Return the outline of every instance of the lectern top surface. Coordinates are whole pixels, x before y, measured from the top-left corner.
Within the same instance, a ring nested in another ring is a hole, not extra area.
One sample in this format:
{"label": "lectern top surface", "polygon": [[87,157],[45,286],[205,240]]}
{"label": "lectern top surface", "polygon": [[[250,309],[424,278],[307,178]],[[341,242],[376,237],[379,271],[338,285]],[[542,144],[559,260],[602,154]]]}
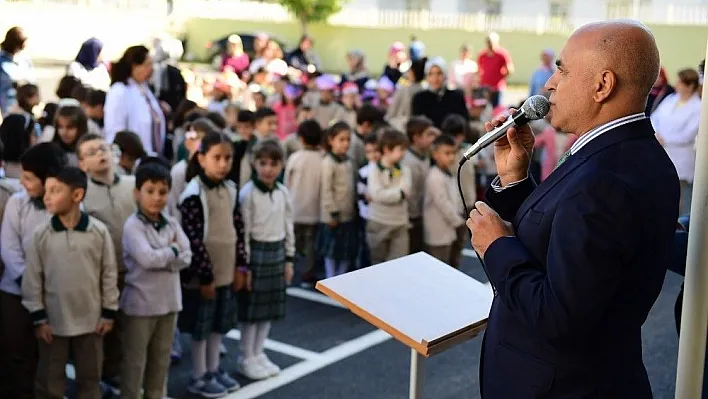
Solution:
{"label": "lectern top surface", "polygon": [[490,288],[461,272],[439,261],[428,254],[420,252],[411,255],[328,279],[318,283],[362,310],[404,334],[416,342],[431,342],[457,331],[480,324],[488,317],[493,295]]}

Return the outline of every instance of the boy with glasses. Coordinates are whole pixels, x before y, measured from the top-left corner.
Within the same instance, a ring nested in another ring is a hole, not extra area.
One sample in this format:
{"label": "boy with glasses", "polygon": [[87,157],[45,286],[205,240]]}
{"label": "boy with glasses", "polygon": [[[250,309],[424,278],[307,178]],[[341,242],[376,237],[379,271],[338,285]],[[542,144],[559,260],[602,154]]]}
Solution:
{"label": "boy with glasses", "polygon": [[[134,176],[120,176],[116,174],[111,147],[100,135],[86,134],[79,139],[76,146],[76,151],[79,161],[79,166],[88,176],[87,190],[83,203],[85,212],[99,220],[107,226],[113,241],[118,269],[118,287],[121,291],[124,286],[126,269],[123,263],[122,246],[123,227],[128,218],[136,212],[136,207],[133,191],[135,184]],[[103,377],[104,383],[116,394],[119,385],[117,378],[120,372],[121,361],[120,323],[118,322],[111,333],[104,338],[104,356]]]}

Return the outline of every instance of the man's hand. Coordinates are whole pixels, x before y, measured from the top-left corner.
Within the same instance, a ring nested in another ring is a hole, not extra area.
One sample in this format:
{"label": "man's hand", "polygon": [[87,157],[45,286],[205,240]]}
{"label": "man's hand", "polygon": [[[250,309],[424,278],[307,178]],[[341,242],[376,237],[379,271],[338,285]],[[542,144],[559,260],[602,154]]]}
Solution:
{"label": "man's hand", "polygon": [[98,335],[103,337],[107,334],[112,330],[114,325],[114,321],[112,320],[105,319],[101,319],[97,326],[95,331]]}
{"label": "man's hand", "polygon": [[53,334],[51,326],[46,322],[35,327],[35,335],[37,339],[43,341],[48,344],[51,344],[53,339]]}
{"label": "man's hand", "polygon": [[467,227],[471,230],[471,242],[473,247],[482,258],[491,244],[499,238],[515,235],[511,223],[504,221],[495,211],[482,201],[475,202],[475,208],[470,213],[469,218],[466,223]]}
{"label": "man's hand", "polygon": [[286,262],[285,265],[284,272],[284,276],[286,285],[290,285],[292,281],[294,274],[294,266],[292,262]]}
{"label": "man's hand", "polygon": [[[495,162],[497,167],[497,171],[503,188],[508,184],[526,178],[534,145],[534,136],[531,129],[527,124],[520,127],[512,127],[507,130],[506,137],[501,138],[495,142],[494,151]],[[507,116],[500,116],[485,124],[485,128],[487,132],[502,124],[507,118]],[[516,110],[511,108],[509,113],[513,114]]]}

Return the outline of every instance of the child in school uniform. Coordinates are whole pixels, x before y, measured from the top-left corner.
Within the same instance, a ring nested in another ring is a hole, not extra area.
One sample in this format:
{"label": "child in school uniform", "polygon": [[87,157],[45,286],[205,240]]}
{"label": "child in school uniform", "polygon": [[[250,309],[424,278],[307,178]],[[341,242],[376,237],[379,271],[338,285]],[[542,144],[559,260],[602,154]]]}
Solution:
{"label": "child in school uniform", "polygon": [[3,368],[8,374],[8,398],[35,399],[35,376],[37,364],[37,344],[29,312],[22,304],[21,284],[26,265],[27,254],[32,243],[32,233],[37,226],[49,220],[51,216],[47,211],[43,201],[45,180],[50,171],[58,169],[66,164],[66,155],[54,143],[40,143],[29,149],[19,158],[22,175],[21,182],[24,190],[15,193],[9,198],[5,207],[0,237],[0,252],[5,269],[0,282],[0,312],[2,316],[0,323],[7,359],[12,363]]}
{"label": "child in school uniform", "polygon": [[398,258],[409,254],[409,236],[408,231],[409,223],[407,198],[411,191],[411,180],[410,169],[400,163],[404,157],[408,141],[404,134],[394,129],[387,129],[380,132],[379,147],[382,153],[380,161],[370,171],[368,179],[368,193],[370,198],[366,230],[367,240],[370,250],[372,265]]}
{"label": "child in school uniform", "polygon": [[[0,177],[0,224],[1,226],[4,209],[9,199],[15,192],[19,191],[18,182],[8,179],[4,177]],[[0,338],[0,370],[9,370],[12,366],[7,355],[7,349],[5,345],[4,339]],[[13,383],[8,379],[10,375],[4,374],[0,374],[0,397],[11,397],[10,386]],[[4,272],[4,265],[0,258],[0,278]],[[3,324],[2,308],[0,305],[0,324]],[[0,141],[0,159],[1,161],[2,157],[3,147]],[[0,327],[0,334],[2,334],[2,330]],[[0,161],[0,167],[3,163]]]}
{"label": "child in school uniform", "polygon": [[140,137],[134,132],[125,130],[117,132],[114,138],[113,145],[120,153],[117,166],[116,164],[116,173],[120,175],[133,175],[138,161],[142,158],[146,156]]}
{"label": "child in school uniform", "polygon": [[337,122],[327,130],[327,134],[325,142],[327,153],[321,161],[321,186],[320,227],[318,233],[318,252],[325,260],[325,272],[327,278],[346,273],[356,259],[358,248],[355,216],[356,208],[355,203],[356,197],[353,165],[347,154],[350,143],[351,129],[345,122]]}
{"label": "child in school uniform", "polygon": [[38,398],[64,398],[66,381],[65,368],[70,358],[75,366],[76,398],[98,398],[100,394],[100,383],[103,352],[103,337],[112,330],[118,307],[117,271],[113,243],[108,228],[100,221],[81,211],[80,205],[86,191],[87,178],[83,171],[74,167],[66,167],[56,171],[46,180],[44,201],[48,210],[52,215],[51,220],[41,223],[33,233],[32,242],[27,253],[26,271],[22,280],[22,302],[30,314],[39,346],[39,357],[36,384]]}
{"label": "child in school uniform", "polygon": [[336,96],[337,84],[334,79],[333,76],[324,74],[316,78],[315,82],[317,89],[319,92],[319,104],[313,108],[314,112],[313,118],[318,121],[323,129],[327,129],[333,123],[345,119],[347,115],[343,106],[336,102]]}
{"label": "child in school uniform", "polygon": [[369,163],[365,155],[364,142],[366,138],[372,135],[375,137],[375,130],[376,126],[383,122],[383,113],[375,107],[369,104],[365,104],[357,110],[356,129],[353,131],[348,155],[357,170]]}
{"label": "child in school uniform", "polygon": [[273,109],[268,107],[261,107],[255,111],[254,115],[255,123],[254,135],[257,143],[266,140],[271,140],[280,143],[280,139],[277,133],[278,127],[278,122],[277,115]]}
{"label": "child in school uniform", "polygon": [[297,133],[303,149],[297,151],[288,159],[285,171],[284,182],[290,193],[293,209],[293,217],[296,251],[302,258],[302,279],[304,283],[312,283],[315,279],[315,269],[316,253],[315,242],[318,223],[320,219],[320,201],[321,167],[323,155],[319,147],[322,141],[323,132],[319,124],[313,120],[306,120],[299,125]]}
{"label": "child in school uniform", "polygon": [[[76,147],[80,168],[88,175],[88,181],[83,206],[86,213],[104,223],[109,230],[113,243],[114,250],[118,267],[118,288],[121,292],[124,285],[126,270],[123,262],[122,245],[123,228],[127,219],[136,211],[136,206],[133,191],[135,183],[134,176],[121,176],[115,173],[115,166],[110,144],[106,142],[104,138],[94,134],[88,133],[80,138],[77,142]],[[107,335],[104,341],[104,361],[103,378],[104,388],[109,388],[115,393],[119,390],[119,378],[122,352],[120,340],[121,320],[117,320],[115,327],[111,333]]]}
{"label": "child in school uniform", "polygon": [[257,140],[254,134],[255,124],[255,114],[249,110],[242,110],[238,113],[237,126],[237,135],[235,139],[232,139],[234,147],[234,155],[232,165],[232,170],[230,174],[230,179],[236,183],[238,187],[242,187],[251,179],[253,171],[251,164],[251,154],[253,146]]}
{"label": "child in school uniform", "polygon": [[431,120],[423,116],[412,116],[406,124],[406,131],[410,144],[403,159],[402,164],[408,167],[411,172],[411,194],[407,197],[409,217],[411,227],[409,231],[409,249],[411,253],[423,251],[423,217],[422,213],[425,188],[425,180],[429,170],[431,162],[429,152],[431,144],[439,132],[433,125]]}
{"label": "child in school uniform", "polygon": [[78,166],[78,161],[76,151],[76,145],[79,139],[84,135],[88,133],[88,120],[83,110],[80,106],[63,106],[58,109],[55,116],[54,123],[55,133],[52,141],[58,145],[66,154],[68,159],[69,165],[74,166]]}
{"label": "child in school uniform", "polygon": [[188,164],[199,148],[200,140],[207,134],[213,132],[217,132],[219,128],[206,118],[199,118],[188,125],[185,133],[184,146],[188,153],[188,158],[181,160],[174,164],[170,171],[171,179],[171,185],[170,194],[168,200],[168,214],[180,221],[180,213],[178,209],[179,198],[188,182],[187,175]]}
{"label": "child in school uniform", "polygon": [[124,259],[127,268],[126,285],[120,298],[120,307],[123,320],[123,364],[121,374],[121,398],[128,399],[140,397],[140,389],[144,389],[143,399],[162,399],[167,376],[174,328],[182,303],[179,272],[190,264],[192,255],[189,242],[177,220],[162,213],[167,203],[171,181],[168,166],[154,157],[142,161],[135,174],[136,182],[134,193],[139,209],[125,223],[122,240]]}
{"label": "child in school uniform", "polygon": [[[286,163],[292,155],[296,152],[304,148],[297,131],[295,132],[287,136],[283,142],[283,146],[285,150],[286,159]],[[311,108],[307,106],[302,106],[298,108],[297,115],[297,122],[299,127],[304,121],[313,119],[312,117],[313,113]]]}
{"label": "child in school uniform", "polygon": [[238,313],[241,335],[241,358],[239,362],[239,370],[246,377],[256,380],[264,379],[279,374],[280,368],[268,359],[264,351],[264,343],[269,333],[272,321],[283,318],[285,314],[285,290],[292,280],[294,269],[295,242],[293,223],[293,210],[288,188],[276,181],[283,168],[284,156],[282,148],[276,143],[267,141],[257,145],[254,151],[254,164],[256,171],[256,176],[242,188],[239,197],[243,214],[246,248],[249,257],[248,268],[249,275],[247,289],[239,292]]}
{"label": "child in school uniform", "polygon": [[369,163],[363,166],[358,170],[357,179],[357,203],[359,215],[359,224],[358,229],[359,245],[358,266],[360,268],[371,266],[370,253],[366,239],[366,225],[368,217],[368,210],[370,197],[368,193],[368,177],[372,168],[379,162],[381,155],[378,145],[378,141],[377,137],[373,135],[368,135],[364,141],[365,151],[366,157]]}
{"label": "child in school uniform", "polygon": [[180,197],[179,209],[181,213],[183,229],[190,242],[192,254],[191,266],[181,272],[182,288],[182,310],[178,319],[179,330],[192,336],[192,375],[187,388],[189,392],[207,398],[217,398],[239,389],[239,383],[220,367],[220,349],[223,336],[235,327],[237,306],[235,292],[239,267],[245,267],[247,263],[243,235],[243,222],[239,205],[236,186],[228,177],[231,169],[233,145],[226,133],[212,132],[204,136],[197,152],[190,162],[195,175],[188,174],[189,183]]}
{"label": "child in school uniform", "polygon": [[[471,132],[470,126],[461,115],[452,114],[445,118],[441,126],[442,133],[452,136],[455,140],[457,148],[456,159],[459,161],[470,144],[469,136]],[[466,163],[460,173],[460,178],[467,208],[467,215],[471,210],[473,205],[476,201],[477,196],[476,177],[476,164],[480,161],[477,155],[470,161]],[[461,261],[462,251],[469,239],[470,233],[466,225],[462,225],[457,228],[456,233],[456,240],[453,242],[451,250],[451,265],[459,265]],[[456,181],[458,168],[454,167],[451,170]],[[493,158],[490,163],[494,163]]]}
{"label": "child in school uniform", "polygon": [[442,135],[437,137],[433,143],[433,157],[435,164],[430,170],[425,181],[424,203],[423,212],[424,239],[427,252],[441,261],[459,269],[459,264],[452,263],[455,259],[451,256],[452,244],[457,238],[456,230],[466,222],[463,216],[462,204],[457,188],[456,181],[452,174],[451,169],[455,166],[457,145],[452,137],[448,135]]}

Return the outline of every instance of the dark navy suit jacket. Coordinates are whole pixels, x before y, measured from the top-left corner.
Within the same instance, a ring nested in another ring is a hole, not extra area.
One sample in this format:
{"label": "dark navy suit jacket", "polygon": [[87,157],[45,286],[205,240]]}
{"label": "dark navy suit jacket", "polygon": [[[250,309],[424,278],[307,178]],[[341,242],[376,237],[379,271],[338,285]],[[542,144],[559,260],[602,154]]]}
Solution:
{"label": "dark navy suit jacket", "polygon": [[487,201],[506,221],[513,221],[516,236],[497,239],[488,249],[484,257],[489,278],[498,293],[493,302],[485,338],[480,374],[482,397],[486,399],[517,399],[546,398],[561,399],[604,398],[640,399],[653,397],[642,357],[641,327],[661,290],[672,248],[680,194],[679,182],[675,168],[658,142],[648,118],[617,127],[591,140],[556,170],[538,188],[532,179],[500,192],[488,190]]}

